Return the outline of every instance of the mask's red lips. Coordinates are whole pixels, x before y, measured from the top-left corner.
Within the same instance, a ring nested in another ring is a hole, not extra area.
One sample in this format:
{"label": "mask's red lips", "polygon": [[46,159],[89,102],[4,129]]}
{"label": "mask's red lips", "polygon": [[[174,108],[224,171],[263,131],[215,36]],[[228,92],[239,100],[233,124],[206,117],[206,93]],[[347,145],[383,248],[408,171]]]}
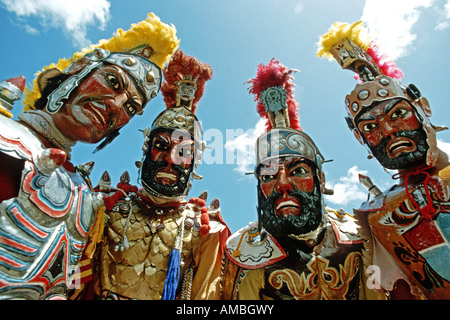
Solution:
{"label": "mask's red lips", "polygon": [[167,185],[172,186],[177,182],[178,176],[176,173],[169,168],[162,168],[157,170],[155,176],[155,180],[159,183],[163,185]]}
{"label": "mask's red lips", "polygon": [[301,207],[299,202],[296,198],[288,197],[283,197],[283,198],[276,201],[275,204],[275,212],[278,217],[283,216],[288,217],[289,215],[293,215],[297,216],[300,215]]}
{"label": "mask's red lips", "polygon": [[416,148],[416,143],[412,139],[405,137],[396,137],[392,139],[391,139],[387,145],[386,148],[387,155],[392,159],[397,157],[402,153],[406,153],[415,151],[417,147]]}

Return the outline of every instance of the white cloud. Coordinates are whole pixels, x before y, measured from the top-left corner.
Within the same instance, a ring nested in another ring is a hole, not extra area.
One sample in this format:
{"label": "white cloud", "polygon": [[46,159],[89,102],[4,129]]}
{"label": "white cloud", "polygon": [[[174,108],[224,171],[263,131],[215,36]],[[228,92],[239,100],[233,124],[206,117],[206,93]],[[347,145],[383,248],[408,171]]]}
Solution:
{"label": "white cloud", "polygon": [[255,128],[248,130],[242,134],[229,141],[226,141],[225,145],[225,149],[229,152],[235,153],[233,152],[237,151],[237,155],[234,159],[237,166],[236,166],[235,170],[241,174],[244,174],[253,171],[253,167],[256,163],[255,150],[255,146],[257,138],[265,131],[265,119],[260,119],[255,126]]}
{"label": "white cloud", "polygon": [[443,141],[438,139],[437,142],[438,149],[439,148],[443,151],[450,155],[450,143],[446,142]]}
{"label": "white cloud", "polygon": [[444,5],[444,10],[443,12],[444,16],[448,19],[450,19],[450,0],[447,0],[447,2],[445,6]]}
{"label": "white cloud", "polygon": [[300,14],[303,10],[304,7],[302,3],[300,2],[298,3],[297,3],[294,9],[295,14]]}
{"label": "white cloud", "polygon": [[442,19],[445,20],[441,22],[434,28],[437,30],[443,30],[447,29],[450,25],[450,0],[448,0],[442,11]]}
{"label": "white cloud", "polygon": [[[86,36],[88,26],[93,25],[103,30],[110,17],[109,9],[110,5],[109,0],[84,0],[72,1],[50,0],[0,0],[8,11],[15,13],[20,18],[34,17],[40,19],[40,23],[42,27],[47,27],[60,28],[72,37],[73,42],[76,47],[84,47],[90,44],[90,40]],[[37,29],[25,24],[25,29],[33,34],[37,33]]]}
{"label": "white cloud", "polygon": [[433,0],[367,0],[363,12],[361,19],[365,22],[369,32],[379,46],[382,52],[388,54],[390,58],[394,60],[400,57],[407,55],[413,42],[416,38],[416,34],[412,31],[414,25],[418,20],[423,9],[428,8],[432,5]]}
{"label": "white cloud", "polygon": [[333,183],[327,182],[326,184],[327,188],[335,190],[333,195],[326,195],[325,197],[328,202],[341,206],[346,205],[354,201],[363,201],[367,200],[368,194],[367,190],[362,187],[359,181],[359,174],[367,175],[367,171],[359,170],[357,166],[352,166],[348,171],[346,177],[341,177],[337,183]]}
{"label": "white cloud", "polygon": [[37,29],[27,25],[24,26],[27,33],[34,35],[38,35],[39,33],[39,31]]}
{"label": "white cloud", "polygon": [[441,31],[446,29],[450,26],[450,22],[449,21],[445,21],[440,23],[435,27],[435,30],[439,30]]}

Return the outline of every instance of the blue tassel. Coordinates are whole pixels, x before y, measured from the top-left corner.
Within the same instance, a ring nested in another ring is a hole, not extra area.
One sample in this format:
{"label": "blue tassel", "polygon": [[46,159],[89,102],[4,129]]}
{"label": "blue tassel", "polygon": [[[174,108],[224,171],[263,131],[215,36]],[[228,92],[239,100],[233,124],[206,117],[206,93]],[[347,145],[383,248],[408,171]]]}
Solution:
{"label": "blue tassel", "polygon": [[169,259],[167,272],[166,279],[164,287],[162,296],[162,300],[175,300],[176,290],[178,286],[180,271],[180,260],[181,262],[180,251],[177,249],[173,249],[170,254]]}

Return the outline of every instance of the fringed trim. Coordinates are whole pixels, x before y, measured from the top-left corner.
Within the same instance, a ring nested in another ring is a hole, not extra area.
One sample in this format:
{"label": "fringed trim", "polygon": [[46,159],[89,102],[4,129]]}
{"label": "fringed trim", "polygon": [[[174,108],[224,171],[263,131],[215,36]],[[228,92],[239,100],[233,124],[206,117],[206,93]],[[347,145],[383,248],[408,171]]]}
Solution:
{"label": "fringed trim", "polygon": [[102,239],[105,223],[105,206],[101,206],[97,212],[97,217],[95,223],[88,236],[89,240],[88,243],[85,248],[84,254],[90,259],[93,257],[96,249],[97,244],[101,242],[103,238]]}

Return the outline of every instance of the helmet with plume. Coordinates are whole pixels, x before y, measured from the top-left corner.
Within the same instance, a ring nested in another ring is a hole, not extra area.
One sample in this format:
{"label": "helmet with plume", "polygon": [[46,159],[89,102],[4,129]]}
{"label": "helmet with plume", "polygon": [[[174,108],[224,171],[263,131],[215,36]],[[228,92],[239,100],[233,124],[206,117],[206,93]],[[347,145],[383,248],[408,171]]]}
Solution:
{"label": "helmet with plume", "polygon": [[411,84],[406,86],[401,83],[404,74],[396,64],[385,55],[381,55],[379,48],[370,37],[362,21],[358,21],[352,24],[336,22],[330,27],[329,32],[321,37],[318,43],[317,55],[331,60],[335,59],[343,69],[347,69],[355,73],[360,81],[351,93],[346,96],[345,101],[347,113],[346,119],[349,127],[361,144],[367,145],[355,122],[359,115],[366,111],[376,103],[389,100],[398,99],[407,101],[414,109],[425,130],[429,147],[427,154],[427,164],[432,165],[437,159],[436,132],[445,128],[432,125],[429,119],[431,112],[428,102],[415,85]]}
{"label": "helmet with plume", "polygon": [[[162,78],[161,70],[177,48],[180,42],[176,35],[176,27],[161,22],[155,14],[149,13],[146,19],[137,24],[133,24],[127,32],[119,28],[111,39],[101,40],[96,44],[77,52],[70,59],[62,58],[55,64],[44,67],[42,71],[37,73],[37,77],[33,81],[33,88],[25,88],[24,98],[25,110],[43,108],[35,103],[42,98],[42,94],[49,79],[61,74],[69,75],[48,97],[47,102],[44,106],[51,114],[57,112],[62,105],[62,100],[67,98],[70,93],[87,75],[104,63],[117,65],[126,70],[136,82],[143,95],[146,99],[145,104],[156,95],[160,88]],[[84,58],[88,61],[81,66],[76,66],[76,62]]]}
{"label": "helmet with plume", "polygon": [[[302,129],[298,112],[299,104],[294,97],[294,79],[292,75],[295,70],[289,69],[273,58],[267,65],[262,64],[258,65],[256,77],[247,81],[250,85],[249,92],[254,95],[257,103],[257,112],[266,122],[266,131],[256,139],[256,165],[254,174],[258,180],[258,226],[253,228],[250,233],[250,237],[262,237],[265,232],[261,232],[263,223],[270,233],[276,230],[270,230],[271,221],[279,220],[273,218],[273,212],[266,207],[267,199],[263,194],[261,186],[262,181],[259,176],[261,167],[272,164],[278,165],[280,159],[300,158],[310,165],[316,183],[314,191],[321,206],[317,208],[318,212],[325,210],[322,194],[330,190],[325,190],[325,178],[322,168],[324,158],[314,142]],[[286,226],[282,232],[298,232]],[[285,223],[280,220],[274,224]],[[325,214],[320,215],[325,220]],[[290,221],[289,225],[295,222]]]}
{"label": "helmet with plume", "polygon": [[[150,127],[144,130],[144,134],[145,140],[143,149],[145,158],[149,147],[148,145],[155,133],[161,131],[172,132],[175,130],[186,133],[194,142],[194,161],[190,175],[188,185],[181,197],[186,196],[189,191],[193,178],[202,179],[194,172],[200,162],[205,146],[202,136],[203,135],[201,125],[196,115],[198,104],[204,93],[205,83],[213,78],[213,69],[209,64],[203,63],[194,57],[187,55],[179,48],[174,54],[167,66],[163,69],[164,81],[161,87],[161,91],[167,108],[157,116]],[[147,185],[146,190],[158,196],[162,196],[152,191]],[[145,183],[144,179],[140,179]]]}
{"label": "helmet with plume", "polygon": [[257,68],[257,74],[255,78],[248,81],[251,85],[248,91],[254,95],[257,103],[257,111],[262,118],[266,120],[266,127],[267,131],[258,137],[256,145],[256,163],[258,167],[264,161],[283,156],[299,156],[307,158],[315,163],[320,170],[324,159],[313,141],[307,134],[302,131],[298,112],[299,104],[295,99],[293,94],[294,86],[292,73],[298,70],[289,69],[273,58],[267,65],[260,64]]}
{"label": "helmet with plume", "polygon": [[[162,78],[162,69],[178,47],[180,41],[176,35],[176,28],[172,25],[165,24],[153,13],[149,13],[146,19],[136,24],[132,24],[131,28],[126,31],[118,29],[111,39],[102,40],[95,44],[76,53],[68,59],[64,58],[42,69],[33,81],[31,88],[25,88],[23,102],[25,106],[23,111],[44,109],[51,114],[56,113],[63,105],[65,100],[83,80],[93,72],[105,64],[109,64],[118,66],[127,72],[144,98],[143,107],[156,96],[160,89]],[[119,133],[118,128],[105,138],[95,151],[99,150],[112,141]],[[130,117],[134,116],[134,109],[125,110]]]}

